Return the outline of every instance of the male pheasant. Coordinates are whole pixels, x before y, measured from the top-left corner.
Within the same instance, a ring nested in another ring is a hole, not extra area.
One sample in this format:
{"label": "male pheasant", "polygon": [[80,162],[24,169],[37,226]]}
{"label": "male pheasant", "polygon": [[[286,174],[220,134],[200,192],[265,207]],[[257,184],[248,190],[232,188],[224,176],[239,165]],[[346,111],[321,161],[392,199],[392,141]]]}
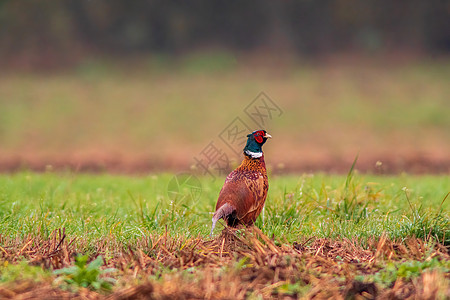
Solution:
{"label": "male pheasant", "polygon": [[228,226],[235,226],[239,224],[252,225],[261,212],[267,196],[268,186],[268,181],[262,146],[271,136],[264,130],[258,130],[246,136],[248,137],[247,143],[243,150],[244,154],[244,159],[239,167],[238,167],[227,176],[224,184],[219,194],[215,212],[212,219],[212,224],[211,235],[218,220],[222,218],[227,222]]}

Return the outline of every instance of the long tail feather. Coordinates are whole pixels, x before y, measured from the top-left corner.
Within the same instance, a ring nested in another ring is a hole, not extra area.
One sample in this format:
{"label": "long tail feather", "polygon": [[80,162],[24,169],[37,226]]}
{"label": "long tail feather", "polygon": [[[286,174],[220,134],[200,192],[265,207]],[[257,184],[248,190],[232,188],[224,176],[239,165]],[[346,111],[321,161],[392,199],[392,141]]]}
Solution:
{"label": "long tail feather", "polygon": [[216,211],[213,216],[212,221],[212,226],[210,234],[210,238],[211,237],[216,224],[218,220],[232,214],[235,209],[234,207],[227,203],[226,203],[223,205],[218,209]]}

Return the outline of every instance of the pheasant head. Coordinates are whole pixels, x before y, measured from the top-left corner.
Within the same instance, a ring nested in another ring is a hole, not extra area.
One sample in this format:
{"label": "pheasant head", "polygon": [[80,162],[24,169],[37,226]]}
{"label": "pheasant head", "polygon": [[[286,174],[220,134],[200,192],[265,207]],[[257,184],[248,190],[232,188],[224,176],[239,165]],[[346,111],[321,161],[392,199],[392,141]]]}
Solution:
{"label": "pheasant head", "polygon": [[265,130],[257,130],[247,136],[248,140],[246,145],[244,148],[244,154],[253,158],[257,158],[261,157],[263,153],[262,150],[262,145],[266,142],[268,138],[271,138],[271,134],[270,136]]}

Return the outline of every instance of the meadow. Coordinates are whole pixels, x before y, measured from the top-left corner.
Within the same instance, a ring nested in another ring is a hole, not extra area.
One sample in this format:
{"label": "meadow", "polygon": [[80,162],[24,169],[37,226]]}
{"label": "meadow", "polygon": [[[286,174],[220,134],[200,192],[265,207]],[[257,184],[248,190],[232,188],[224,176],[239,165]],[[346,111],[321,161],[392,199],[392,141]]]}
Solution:
{"label": "meadow", "polygon": [[25,172],[0,175],[0,217],[2,230],[0,237],[2,264],[0,268],[0,295],[5,298],[23,295],[52,295],[56,297],[103,298],[123,299],[127,297],[182,298],[265,298],[278,297],[305,298],[395,296],[401,298],[430,296],[443,299],[449,295],[450,202],[448,198],[450,177],[445,175],[415,175],[381,176],[361,174],[354,170],[346,175],[314,174],[271,176],[266,208],[255,224],[258,229],[246,228],[230,231],[219,224],[210,238],[211,215],[223,180],[199,177],[201,192],[192,193],[192,186],[181,186],[178,194],[168,191],[168,183],[175,174],[161,173],[145,176],[131,176],[102,174],[42,173]]}
{"label": "meadow", "polygon": [[[120,62],[103,59],[86,60],[71,69],[39,71],[4,70],[0,78],[0,299],[215,299],[391,299],[450,299],[450,152],[449,59],[441,58],[402,61],[401,57],[304,60],[293,58],[266,61],[263,57],[234,56],[224,52],[185,55],[181,57],[158,55]],[[230,158],[228,169],[240,163],[242,144],[235,149],[221,139],[221,133],[237,118],[248,124],[247,131],[263,127],[274,137],[264,147],[269,177],[269,190],[265,208],[253,227],[229,229],[220,222],[210,237],[211,218],[226,172],[209,176],[202,173],[195,161],[211,142]],[[246,110],[262,91],[281,109],[258,124]],[[180,172],[194,174],[193,180],[174,186]]]}

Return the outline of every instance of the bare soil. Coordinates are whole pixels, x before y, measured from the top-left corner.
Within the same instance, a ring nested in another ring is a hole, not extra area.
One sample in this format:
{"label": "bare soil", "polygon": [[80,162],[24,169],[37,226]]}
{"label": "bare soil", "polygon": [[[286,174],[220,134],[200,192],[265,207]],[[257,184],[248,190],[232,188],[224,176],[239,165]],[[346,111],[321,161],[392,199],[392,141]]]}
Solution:
{"label": "bare soil", "polygon": [[[356,169],[364,173],[387,174],[397,174],[404,172],[415,174],[450,174],[450,154],[440,149],[432,149],[425,152],[410,150],[399,152],[390,152],[374,149],[370,151],[349,151],[339,154],[328,152],[321,149],[308,149],[306,150],[291,150],[291,152],[285,152],[281,150],[272,150],[266,156],[266,163],[272,174],[287,174],[307,172],[316,172],[347,173],[354,159],[358,156]],[[164,157],[156,157],[152,154],[141,154],[121,152],[111,153],[100,150],[92,150],[86,151],[51,154],[42,154],[26,151],[11,153],[0,153],[0,172],[14,172],[28,170],[40,172],[51,171],[69,171],[94,173],[105,172],[131,174],[142,174],[161,171],[188,171],[195,162],[189,154],[183,154],[176,156],[169,153]],[[238,158],[234,157],[230,169],[238,162]]]}

